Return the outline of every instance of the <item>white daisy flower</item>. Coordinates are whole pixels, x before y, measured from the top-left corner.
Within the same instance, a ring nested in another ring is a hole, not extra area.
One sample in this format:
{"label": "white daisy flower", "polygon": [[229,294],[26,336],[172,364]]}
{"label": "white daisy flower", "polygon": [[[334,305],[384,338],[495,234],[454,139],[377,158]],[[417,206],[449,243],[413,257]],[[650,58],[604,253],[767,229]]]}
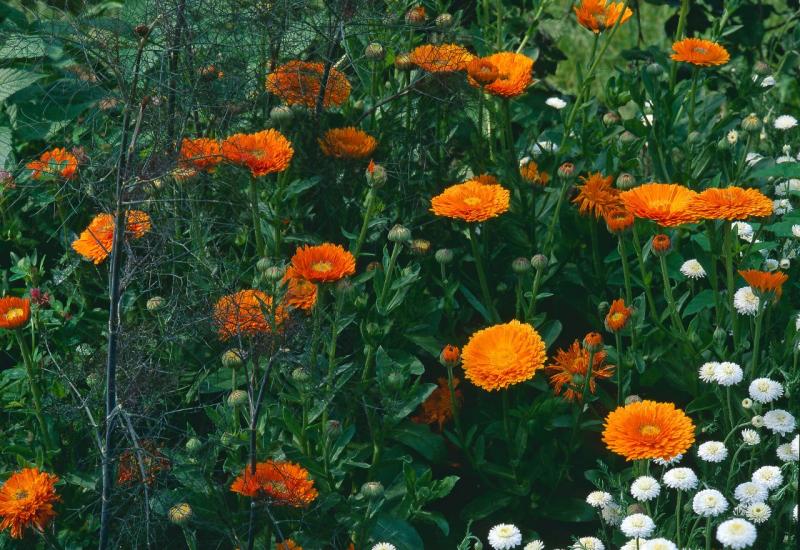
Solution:
{"label": "white daisy flower", "polygon": [[736,550],[743,549],[752,546],[756,539],[757,533],[755,526],[743,519],[735,518],[724,522],[719,525],[716,532],[716,539],[724,546]]}
{"label": "white daisy flower", "polygon": [[798,455],[793,451],[791,443],[786,443],[778,446],[776,450],[777,457],[784,462],[793,462],[798,461]]}
{"label": "white daisy flower", "polygon": [[762,88],[766,88],[774,86],[776,84],[776,80],[775,79],[772,75],[768,75],[762,80],[760,85]]}
{"label": "white daisy flower", "polygon": [[796,191],[800,191],[800,179],[789,179],[789,180],[781,182],[775,185],[775,195],[782,197],[787,195],[790,192]]}
{"label": "white daisy flower", "polygon": [[736,221],[731,224],[732,228],[736,229],[738,237],[742,240],[749,242],[753,241],[754,234],[754,230],[752,226],[748,223],[740,221]]}
{"label": "white daisy flower", "polygon": [[550,97],[544,102],[549,106],[557,110],[563,109],[567,104],[567,102],[560,98],[556,97]]}
{"label": "white daisy flower", "polygon": [[800,224],[793,224],[791,228],[792,233],[795,238],[800,238]]}
{"label": "white daisy flower", "polygon": [[706,272],[698,260],[694,259],[690,259],[685,261],[680,268],[680,272],[686,277],[692,279],[701,279],[706,276]]}
{"label": "white daisy flower", "polygon": [[749,505],[745,511],[745,517],[756,525],[761,524],[767,521],[771,514],[771,510],[769,506],[762,502],[757,502]]}
{"label": "white daisy flower", "polygon": [[519,546],[522,542],[522,536],[520,531],[514,524],[498,524],[491,528],[488,535],[488,541],[491,547],[495,550],[509,550]]}
{"label": "white daisy flower", "polygon": [[796,118],[790,115],[780,115],[775,119],[774,123],[774,127],[779,130],[788,130],[796,126],[798,122]]}
{"label": "white daisy flower", "polygon": [[587,496],[586,501],[589,505],[595,508],[601,508],[608,505],[613,501],[613,497],[610,493],[602,491],[593,491]]}
{"label": "white daisy flower", "polygon": [[622,508],[617,504],[612,502],[607,505],[601,508],[601,517],[608,525],[613,526],[617,526],[620,522],[622,518]]}
{"label": "white daisy flower", "polygon": [[764,414],[763,420],[766,427],[774,433],[784,435],[792,433],[795,429],[796,424],[794,416],[782,409],[774,409]]}
{"label": "white daisy flower", "polygon": [[622,520],[620,527],[621,531],[628,537],[646,537],[651,535],[655,529],[655,523],[647,514],[637,513],[628,516]]}
{"label": "white daisy flower", "polygon": [[647,540],[642,538],[634,538],[628,540],[625,544],[620,547],[620,550],[642,550]]}
{"label": "white daisy flower", "polygon": [[763,466],[755,471],[752,476],[752,481],[755,483],[759,483],[765,486],[769,490],[777,489],[783,482],[783,476],[779,467],[773,466]]}
{"label": "white daisy flower", "polygon": [[605,546],[600,539],[593,537],[583,537],[578,539],[571,549],[576,550],[605,550]]}
{"label": "white daisy flower", "polygon": [[782,386],[779,382],[766,378],[759,378],[752,381],[749,386],[748,391],[751,398],[756,402],[764,404],[769,403],[778,399],[783,395],[784,391]]}
{"label": "white daisy flower", "polygon": [[789,258],[782,258],[779,263],[779,265],[780,269],[784,270],[788,270],[791,266],[791,262]]}
{"label": "white daisy flower", "polygon": [[764,420],[763,416],[760,415],[756,415],[751,418],[751,423],[754,427],[759,428],[764,427]]}
{"label": "white daisy flower", "polygon": [[678,454],[673,457],[665,459],[663,458],[658,458],[652,459],[653,463],[660,466],[668,466],[676,464],[680,462],[683,458],[683,454]]}
{"label": "white daisy flower", "polygon": [[739,484],[734,491],[734,497],[739,503],[748,504],[765,501],[768,496],[768,488],[762,484],[750,481]]}
{"label": "white daisy flower", "polygon": [[535,540],[530,542],[524,546],[523,550],[544,550],[545,546],[543,542],[539,540]]}
{"label": "white daisy flower", "polygon": [[764,267],[766,271],[770,271],[771,272],[776,271],[779,267],[779,263],[777,260],[770,258],[771,259],[766,259],[764,262]]}
{"label": "white daisy flower", "polygon": [[[748,152],[746,156],[746,161],[749,166],[753,166],[754,165],[763,159],[763,156],[757,153],[753,152]],[[736,223],[744,223],[742,222],[733,222]]]}
{"label": "white daisy flower", "polygon": [[793,207],[789,199],[777,199],[773,201],[773,213],[776,215],[783,215],[793,211]]}
{"label": "white daisy flower", "polygon": [[722,386],[731,386],[737,384],[743,380],[743,370],[738,364],[731,362],[722,362],[715,368],[715,381]]}
{"label": "white daisy flower", "polygon": [[708,441],[699,445],[698,450],[698,454],[699,458],[707,462],[716,463],[722,462],[728,455],[728,451],[723,442],[717,441]]}
{"label": "white daisy flower", "polygon": [[706,362],[700,367],[699,372],[699,377],[701,381],[708,383],[714,382],[716,379],[716,370],[720,363],[718,362]]}
{"label": "white daisy flower", "polygon": [[737,290],[734,295],[734,307],[740,315],[755,315],[759,309],[760,300],[754,293],[751,287],[747,286]]}
{"label": "white daisy flower", "polygon": [[797,522],[798,518],[798,505],[795,505],[793,509],[792,515],[795,522]]}
{"label": "white daisy flower", "polygon": [[712,489],[706,489],[698,492],[693,499],[692,506],[695,513],[704,517],[713,517],[723,514],[728,508],[728,503],[724,497],[719,491]]}
{"label": "white daisy flower", "polygon": [[792,440],[790,444],[793,455],[797,457],[800,453],[800,445],[798,441],[799,436],[797,434]]}
{"label": "white daisy flower", "polygon": [[397,550],[397,549],[394,545],[387,542],[379,542],[373,546],[371,550]]}
{"label": "white daisy flower", "polygon": [[761,440],[760,435],[754,430],[748,429],[744,429],[741,433],[742,440],[745,445],[751,446],[755,446],[759,444]]}
{"label": "white daisy flower", "polygon": [[726,135],[726,139],[728,143],[732,146],[736,144],[738,142],[738,138],[739,136],[737,131],[735,130],[730,130]]}
{"label": "white daisy flower", "polygon": [[677,546],[671,541],[667,539],[663,538],[655,538],[647,541],[644,545],[640,545],[640,550],[679,550]]}
{"label": "white daisy flower", "polygon": [[695,489],[699,481],[696,475],[691,468],[680,467],[667,470],[662,478],[665,485],[670,488],[683,491]]}
{"label": "white daisy flower", "polygon": [[634,498],[640,501],[648,501],[657,497],[660,491],[660,486],[655,478],[648,476],[641,476],[632,483],[630,491]]}

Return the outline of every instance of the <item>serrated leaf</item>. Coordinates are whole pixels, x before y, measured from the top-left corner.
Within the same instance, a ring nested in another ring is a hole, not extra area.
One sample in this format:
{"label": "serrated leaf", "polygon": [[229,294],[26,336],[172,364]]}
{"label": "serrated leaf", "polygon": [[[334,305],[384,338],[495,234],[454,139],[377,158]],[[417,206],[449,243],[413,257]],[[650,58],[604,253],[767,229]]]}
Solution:
{"label": "serrated leaf", "polygon": [[45,75],[18,69],[0,68],[0,101],[3,101],[15,93],[25,88],[43,77]]}

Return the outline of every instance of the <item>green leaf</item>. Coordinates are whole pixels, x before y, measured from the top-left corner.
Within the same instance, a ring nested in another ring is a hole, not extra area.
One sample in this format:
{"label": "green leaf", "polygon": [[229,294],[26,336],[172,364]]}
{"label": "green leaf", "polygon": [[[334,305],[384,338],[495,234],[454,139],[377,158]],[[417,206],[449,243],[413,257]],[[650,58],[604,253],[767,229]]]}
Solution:
{"label": "green leaf", "polygon": [[389,541],[400,550],[418,550],[425,547],[421,537],[411,524],[404,520],[387,516],[379,516],[372,531],[371,538],[376,541]]}
{"label": "green leaf", "polygon": [[0,59],[6,60],[13,59],[34,58],[43,56],[46,51],[46,46],[44,40],[37,36],[32,36],[19,33],[10,33],[4,37],[0,46]]}
{"label": "green leaf", "polygon": [[0,127],[0,168],[7,166],[7,161],[11,155],[12,151],[12,132],[10,128],[6,127]]}
{"label": "green leaf", "polygon": [[696,295],[688,304],[683,312],[683,317],[686,317],[697,312],[713,307],[715,302],[714,299],[714,294],[712,290],[704,290]]}
{"label": "green leaf", "polygon": [[[800,178],[800,163],[794,162],[787,162],[783,163],[778,163],[756,168],[750,175],[751,178],[758,179],[765,179],[770,177],[785,178]],[[762,164],[770,164],[768,163],[759,163]]]}
{"label": "green leaf", "polygon": [[3,101],[15,93],[25,88],[45,75],[23,70],[6,68],[0,68],[0,101]]}
{"label": "green leaf", "polygon": [[427,426],[413,423],[404,424],[393,430],[390,436],[395,440],[411,448],[420,454],[428,461],[432,463],[439,463],[443,461],[446,455],[446,448],[443,439],[429,430]]}

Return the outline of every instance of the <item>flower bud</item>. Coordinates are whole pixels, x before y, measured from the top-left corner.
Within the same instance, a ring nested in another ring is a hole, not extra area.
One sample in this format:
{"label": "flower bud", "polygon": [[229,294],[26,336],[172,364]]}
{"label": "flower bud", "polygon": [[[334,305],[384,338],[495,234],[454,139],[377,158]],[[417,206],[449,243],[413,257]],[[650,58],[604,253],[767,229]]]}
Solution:
{"label": "flower bud", "polygon": [[719,344],[723,344],[726,340],[728,335],[726,330],[720,327],[716,327],[713,333],[713,340]]}
{"label": "flower bud", "polygon": [[784,270],[788,270],[789,269],[791,265],[791,261],[787,258],[782,258],[779,263],[779,265],[780,269]]}
{"label": "flower bud", "polygon": [[624,401],[625,405],[629,405],[633,403],[641,402],[642,398],[636,394],[632,394],[632,395],[627,396]]}
{"label": "flower bud", "polygon": [[288,106],[284,105],[280,105],[275,107],[271,109],[270,114],[270,119],[275,125],[282,126],[289,124],[293,120],[294,116],[294,111]]}
{"label": "flower bud", "polygon": [[623,145],[628,145],[635,142],[637,140],[636,136],[629,131],[626,130],[620,134],[619,138],[619,142]]}
{"label": "flower bud", "polygon": [[562,178],[569,178],[573,174],[575,169],[574,164],[569,162],[564,162],[558,169],[558,175]]}
{"label": "flower bud", "polygon": [[192,509],[188,503],[183,502],[175,505],[170,508],[168,512],[168,517],[171,522],[177,525],[182,525],[188,522],[192,517],[193,513]]}
{"label": "flower bud", "polygon": [[760,76],[764,76],[768,75],[772,72],[769,66],[765,62],[761,61],[757,61],[754,65],[754,72]]}
{"label": "flower bud", "polygon": [[311,378],[310,374],[307,369],[301,367],[297,367],[292,371],[291,375],[293,380],[301,384],[308,382]]}
{"label": "flower bud", "polygon": [[164,298],[160,296],[154,296],[149,299],[146,304],[147,311],[154,312],[160,309],[164,306],[165,302]]}
{"label": "flower bud", "polygon": [[244,405],[248,403],[249,399],[248,395],[245,391],[241,390],[234,390],[227,396],[227,404],[231,407],[236,407]]}
{"label": "flower bud", "polygon": [[384,491],[384,486],[379,482],[375,481],[371,481],[363,484],[361,488],[361,493],[364,497],[372,499],[377,498],[383,495]]}
{"label": "flower bud", "polygon": [[388,241],[395,243],[403,243],[407,242],[411,240],[411,231],[403,225],[397,224],[391,228],[388,234]]}
{"label": "flower bud", "polygon": [[523,275],[528,272],[531,268],[531,262],[526,258],[519,257],[512,261],[512,270],[515,274],[519,275]]}
{"label": "flower bud", "polygon": [[616,180],[616,184],[617,188],[625,190],[633,188],[636,184],[636,179],[632,174],[623,172],[624,173],[620,173]]}
{"label": "flower bud", "polygon": [[599,316],[604,317],[609,310],[610,306],[610,305],[607,301],[603,301],[598,304],[597,308],[598,314]]}
{"label": "flower bud", "polygon": [[95,387],[101,382],[100,375],[99,377],[97,373],[89,373],[86,377],[86,382],[87,384],[90,388]]}
{"label": "flower bud", "polygon": [[386,183],[388,177],[386,169],[381,165],[370,161],[365,173],[367,179],[367,183],[373,187],[380,188]]}
{"label": "flower bud", "polygon": [[256,266],[258,271],[263,273],[267,271],[272,265],[271,259],[266,257],[261,257],[257,262]]}
{"label": "flower bud", "polygon": [[202,445],[201,441],[197,437],[192,437],[185,443],[185,448],[188,452],[193,454],[197,452],[201,449]]}
{"label": "flower bud", "polygon": [[748,409],[752,408],[753,402],[750,398],[744,398],[741,403],[742,408],[747,409]]}
{"label": "flower bud", "polygon": [[444,265],[448,264],[453,261],[454,256],[453,251],[449,249],[444,248],[436,251],[435,255],[435,259],[437,263]]}
{"label": "flower bud", "polygon": [[725,151],[729,149],[730,149],[730,145],[726,139],[721,139],[717,141],[716,147],[718,151]]}
{"label": "flower bud", "polygon": [[242,350],[236,349],[229,349],[223,353],[222,358],[222,365],[227,368],[235,369],[241,367],[244,361],[245,354]]}
{"label": "flower bud", "polygon": [[394,63],[396,68],[401,71],[407,71],[413,69],[414,65],[408,53],[400,53],[396,55]]}
{"label": "flower bud", "polygon": [[278,266],[272,266],[267,268],[264,274],[265,279],[270,282],[275,282],[279,281],[284,277],[285,273],[285,268]]}
{"label": "flower bud", "polygon": [[460,350],[457,346],[449,345],[445,345],[441,352],[439,357],[440,363],[444,366],[449,367],[453,367],[457,366],[460,360]]}
{"label": "flower bud", "polygon": [[546,268],[548,264],[548,260],[546,256],[542,254],[537,254],[532,257],[531,262],[532,267],[538,271]]}
{"label": "flower bud", "polygon": [[609,111],[603,115],[603,122],[605,126],[609,127],[615,125],[619,123],[621,119],[617,113],[613,111]]}
{"label": "flower bud", "polygon": [[647,513],[645,509],[641,504],[637,503],[633,503],[627,507],[627,511],[628,515],[636,514],[640,514]]}
{"label": "flower bud", "polygon": [[754,427],[759,428],[763,427],[764,425],[764,420],[763,416],[759,415],[756,415],[751,418],[751,423]]}
{"label": "flower bud", "polygon": [[337,420],[329,420],[326,427],[327,432],[332,436],[336,437],[340,434],[342,430],[341,426],[341,422]]}
{"label": "flower bud", "polygon": [[424,6],[418,5],[408,10],[405,16],[405,19],[408,24],[418,26],[424,24],[427,18],[426,11]]}
{"label": "flower bud", "polygon": [[654,62],[654,63],[649,64],[646,68],[647,73],[653,76],[657,77],[664,73],[663,67],[659,64]]}
{"label": "flower bud", "polygon": [[394,390],[400,389],[403,385],[404,381],[403,375],[398,372],[394,371],[389,373],[386,380],[387,386],[389,389]]}
{"label": "flower bud", "polygon": [[483,550],[484,548],[483,543],[480,541],[476,541],[473,545],[473,550]]}
{"label": "flower bud", "polygon": [[700,133],[696,131],[693,131],[688,134],[687,138],[687,142],[690,144],[695,144],[700,142],[701,138],[701,137]]}
{"label": "flower bud", "polygon": [[738,132],[735,130],[730,130],[726,135],[726,139],[731,146],[735,145],[737,143],[738,139]]}
{"label": "flower bud", "polygon": [[365,49],[365,56],[368,60],[373,61],[380,61],[384,59],[385,55],[385,48],[379,43],[369,43]]}
{"label": "flower bud", "polygon": [[670,251],[671,247],[671,241],[669,237],[665,234],[658,234],[653,237],[651,245],[653,252],[657,255],[661,256],[666,254]]}
{"label": "flower bud", "polygon": [[761,121],[759,117],[752,112],[742,120],[741,126],[743,130],[751,133],[755,133],[760,131],[762,127]]}
{"label": "flower bud", "polygon": [[423,239],[415,239],[410,242],[410,249],[415,255],[422,256],[426,255],[430,251],[431,245],[430,241]]}
{"label": "flower bud", "polygon": [[590,332],[584,337],[583,342],[583,348],[590,352],[595,353],[601,351],[603,348],[603,342],[602,337],[599,333],[595,332]]}
{"label": "flower bud", "polygon": [[435,24],[437,28],[442,29],[446,29],[451,27],[453,23],[453,17],[450,13],[442,13],[435,18]]}
{"label": "flower bud", "polygon": [[145,24],[139,24],[134,27],[134,32],[138,37],[143,38],[149,35],[150,31],[150,27]]}

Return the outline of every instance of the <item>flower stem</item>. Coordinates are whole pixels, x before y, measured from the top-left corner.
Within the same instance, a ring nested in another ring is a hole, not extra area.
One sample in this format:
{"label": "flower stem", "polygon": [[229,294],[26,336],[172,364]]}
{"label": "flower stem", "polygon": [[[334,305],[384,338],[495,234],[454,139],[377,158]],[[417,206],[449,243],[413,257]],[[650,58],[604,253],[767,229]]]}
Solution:
{"label": "flower stem", "polygon": [[482,259],[478,247],[477,238],[474,227],[471,223],[469,226],[469,237],[475,262],[485,307],[492,321],[499,322],[499,316],[494,308],[486,277]]}
{"label": "flower stem", "polygon": [[396,242],[391,253],[388,266],[386,270],[384,282],[377,304],[379,307],[383,307],[388,292],[391,285],[391,281],[396,261],[401,249],[402,243]]}
{"label": "flower stem", "polygon": [[617,373],[617,406],[620,406],[622,401],[622,389],[624,384],[623,371],[622,343],[619,331],[614,331],[615,340],[618,358]]}
{"label": "flower stem", "polygon": [[[684,32],[689,5],[689,0],[681,0],[681,4],[674,42],[679,41],[683,35]],[[670,93],[673,93],[677,70],[677,62],[673,62],[670,74]]]}
{"label": "flower stem", "polygon": [[365,239],[369,223],[373,214],[375,193],[373,188],[371,187],[367,193],[365,213],[361,228],[353,253],[354,258],[358,258]]}
{"label": "flower stem", "polygon": [[[766,304],[760,303],[758,312],[755,319],[755,329],[753,343],[753,348],[749,379],[754,379],[756,376],[757,365],[759,360],[760,346],[761,335],[764,315],[766,310]],[[764,299],[762,296],[761,300],[763,303]]]}
{"label": "flower stem", "polygon": [[733,336],[734,350],[739,350],[739,339],[738,320],[734,304],[734,296],[735,292],[734,287],[733,262],[734,249],[733,236],[733,225],[729,222],[725,222],[726,226],[724,230],[724,251],[725,257],[726,279],[729,307]]}
{"label": "flower stem", "polygon": [[681,528],[680,521],[681,501],[682,491],[679,490],[677,493],[676,502],[675,516],[676,520],[676,539],[678,548],[682,548],[681,543]]}
{"label": "flower stem", "polygon": [[644,262],[641,243],[638,234],[638,230],[635,224],[633,226],[634,250],[636,255],[645,292],[646,298],[652,321],[661,329],[663,330],[664,328],[659,318],[655,307],[655,303],[650,286],[647,279],[647,273]]}
{"label": "flower stem", "polygon": [[264,253],[264,243],[261,228],[259,212],[257,181],[255,177],[251,176],[249,187],[249,191],[255,236],[256,252],[258,257],[262,257]]}
{"label": "flower stem", "polygon": [[14,331],[16,338],[23,358],[32,394],[35,412],[42,434],[42,442],[47,452],[53,448],[49,431],[43,415],[41,401],[41,390],[38,383],[37,374],[31,353],[26,344],[20,328]]}
{"label": "flower stem", "polygon": [[670,282],[667,269],[665,255],[659,255],[659,261],[663,280],[665,296],[668,303],[668,308],[675,330],[678,331],[681,336],[686,337],[686,331],[680,318],[675,301]]}
{"label": "flower stem", "polygon": [[689,133],[693,131],[695,127],[695,119],[694,115],[695,111],[696,95],[697,82],[698,74],[698,70],[696,67],[693,71],[692,79],[689,102],[689,127],[688,125]]}
{"label": "flower stem", "polygon": [[[625,289],[625,298],[627,307],[632,307],[633,303],[632,292],[632,286],[630,270],[627,257],[627,252],[623,235],[619,233],[618,238],[618,252],[621,258],[624,281]],[[635,354],[636,346],[636,328],[635,323],[631,322],[631,349]]]}

